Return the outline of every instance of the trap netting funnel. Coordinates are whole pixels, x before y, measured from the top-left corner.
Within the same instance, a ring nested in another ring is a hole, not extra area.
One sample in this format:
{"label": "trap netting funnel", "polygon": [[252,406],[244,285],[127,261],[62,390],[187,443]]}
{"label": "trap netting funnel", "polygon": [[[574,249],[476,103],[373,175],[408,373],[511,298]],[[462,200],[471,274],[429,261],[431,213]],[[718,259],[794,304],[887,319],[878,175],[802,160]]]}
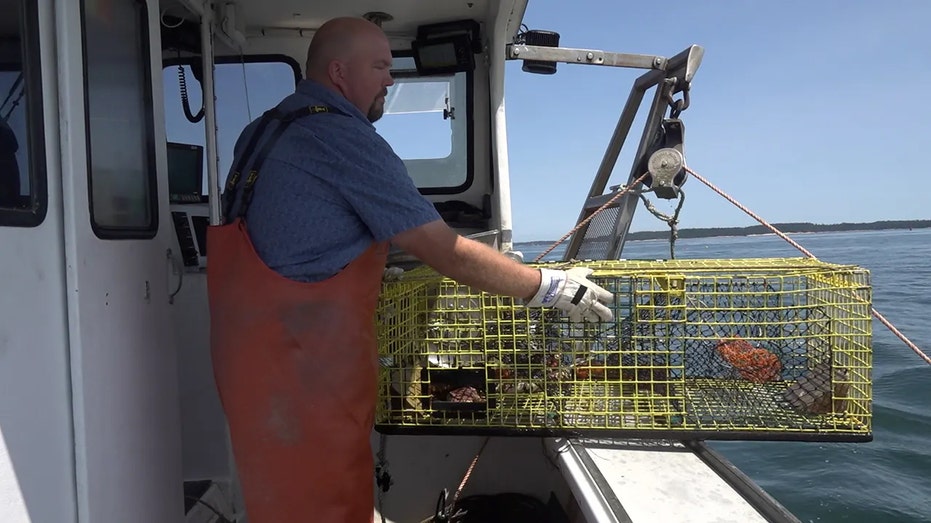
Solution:
{"label": "trap netting funnel", "polygon": [[398,281],[385,282],[377,314],[380,372],[376,430],[396,434],[492,434],[727,439],[786,439],[822,441],[871,441],[871,293],[868,270],[802,258],[788,259],[632,261],[590,261],[583,264],[596,270],[590,279],[616,294],[614,321],[594,324],[572,323],[557,310],[529,309],[509,298],[477,292],[423,267],[407,273]]}

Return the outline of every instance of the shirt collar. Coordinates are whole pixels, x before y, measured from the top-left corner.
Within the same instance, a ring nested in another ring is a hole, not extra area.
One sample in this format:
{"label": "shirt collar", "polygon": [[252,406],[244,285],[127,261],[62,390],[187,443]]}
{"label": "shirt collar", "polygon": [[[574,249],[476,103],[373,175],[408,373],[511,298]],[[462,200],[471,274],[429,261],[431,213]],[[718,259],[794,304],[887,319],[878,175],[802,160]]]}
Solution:
{"label": "shirt collar", "polygon": [[317,102],[333,107],[359,119],[374,129],[374,126],[362,112],[342,95],[310,79],[302,79],[297,86],[297,92],[313,99]]}

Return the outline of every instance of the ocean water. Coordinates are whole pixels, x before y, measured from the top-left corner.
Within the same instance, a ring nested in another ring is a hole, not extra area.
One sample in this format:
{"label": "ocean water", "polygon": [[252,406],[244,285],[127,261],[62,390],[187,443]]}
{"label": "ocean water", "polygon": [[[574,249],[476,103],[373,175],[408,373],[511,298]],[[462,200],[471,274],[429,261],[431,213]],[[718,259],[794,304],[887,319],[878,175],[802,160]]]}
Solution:
{"label": "ocean water", "polygon": [[[804,522],[910,523],[931,522],[931,368],[881,323],[873,319],[873,421],[874,441],[867,443],[747,442],[711,442],[711,445]],[[857,265],[870,270],[874,308],[926,353],[931,355],[931,229],[879,231],[798,234],[790,236],[822,261]],[[803,254],[775,235],[682,239],[676,242],[676,258],[797,257]],[[668,240],[629,241],[621,257],[633,259],[669,258]],[[548,245],[516,245],[530,261]],[[560,245],[546,259],[559,259],[564,249]]]}

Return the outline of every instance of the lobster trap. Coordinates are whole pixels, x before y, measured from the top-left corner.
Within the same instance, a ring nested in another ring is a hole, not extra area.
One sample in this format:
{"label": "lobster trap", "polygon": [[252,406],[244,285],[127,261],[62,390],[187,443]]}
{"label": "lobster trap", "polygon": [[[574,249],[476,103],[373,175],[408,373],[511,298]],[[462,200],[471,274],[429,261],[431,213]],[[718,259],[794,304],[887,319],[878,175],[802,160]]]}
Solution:
{"label": "lobster trap", "polygon": [[589,261],[582,264],[595,270],[589,279],[615,294],[612,322],[573,323],[557,309],[525,308],[518,300],[476,291],[423,267],[409,272],[396,281],[385,282],[377,312],[380,367],[376,430],[394,434],[477,434],[667,438],[871,441],[871,293],[868,270],[800,258],[790,259],[627,261]]}

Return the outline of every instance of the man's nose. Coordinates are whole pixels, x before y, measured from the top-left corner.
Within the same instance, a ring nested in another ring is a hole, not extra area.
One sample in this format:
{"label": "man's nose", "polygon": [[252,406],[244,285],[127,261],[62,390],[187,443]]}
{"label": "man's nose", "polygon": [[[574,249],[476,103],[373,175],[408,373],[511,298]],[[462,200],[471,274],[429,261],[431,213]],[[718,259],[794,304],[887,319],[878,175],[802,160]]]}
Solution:
{"label": "man's nose", "polygon": [[395,82],[393,78],[390,73],[387,76],[387,81],[386,79],[385,87],[389,87],[393,85],[394,85]]}

